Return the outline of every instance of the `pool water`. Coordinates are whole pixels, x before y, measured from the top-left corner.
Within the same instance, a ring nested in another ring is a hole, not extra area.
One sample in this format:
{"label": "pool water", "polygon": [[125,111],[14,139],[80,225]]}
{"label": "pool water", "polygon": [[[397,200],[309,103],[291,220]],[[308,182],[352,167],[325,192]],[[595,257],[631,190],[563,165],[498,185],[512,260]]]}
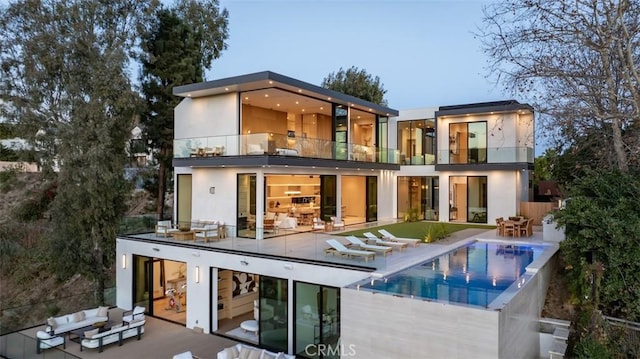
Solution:
{"label": "pool water", "polygon": [[368,290],[435,300],[439,301],[486,307],[506,289],[518,280],[525,273],[526,267],[544,251],[545,247],[541,245],[516,245],[492,242],[474,242],[437,257],[406,269],[383,279],[378,279],[358,285],[359,290]]}

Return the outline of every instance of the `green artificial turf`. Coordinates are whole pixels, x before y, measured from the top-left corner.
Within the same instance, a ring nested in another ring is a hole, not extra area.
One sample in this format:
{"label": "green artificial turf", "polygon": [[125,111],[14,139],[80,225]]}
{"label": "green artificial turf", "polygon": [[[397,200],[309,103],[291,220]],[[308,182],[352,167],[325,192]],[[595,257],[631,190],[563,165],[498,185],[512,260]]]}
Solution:
{"label": "green artificial turf", "polygon": [[488,229],[495,228],[495,226],[467,224],[461,224],[438,222],[405,222],[403,223],[397,223],[375,227],[371,227],[342,233],[339,234],[344,236],[351,235],[362,237],[364,232],[370,232],[380,237],[379,229],[385,229],[397,237],[412,238],[423,240],[428,232],[430,226],[437,225],[444,225],[448,233],[452,233],[458,231],[469,228],[481,228]]}

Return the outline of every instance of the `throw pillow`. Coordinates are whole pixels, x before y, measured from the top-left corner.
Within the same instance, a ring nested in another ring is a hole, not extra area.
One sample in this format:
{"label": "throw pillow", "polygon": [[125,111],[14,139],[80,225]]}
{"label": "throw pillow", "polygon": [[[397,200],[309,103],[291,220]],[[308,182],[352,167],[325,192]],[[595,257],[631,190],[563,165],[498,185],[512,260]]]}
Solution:
{"label": "throw pillow", "polygon": [[278,358],[278,354],[274,353],[269,353],[271,352],[264,351],[262,355],[261,359],[276,359]]}
{"label": "throw pillow", "polygon": [[249,355],[248,359],[261,359],[261,355],[263,351],[263,350],[255,348],[253,349],[252,349],[250,354]]}
{"label": "throw pillow", "polygon": [[84,337],[87,338],[91,338],[95,335],[99,333],[99,328],[97,328],[92,330],[86,331],[84,333]]}
{"label": "throw pillow", "polygon": [[80,322],[84,320],[85,319],[85,315],[83,311],[81,311],[73,314],[73,322]]}
{"label": "throw pillow", "polygon": [[227,358],[231,359],[240,357],[239,356],[239,352],[236,346],[231,346],[233,347],[225,348],[225,353],[227,354]]}
{"label": "throw pillow", "polygon": [[54,318],[52,317],[51,317],[47,319],[47,324],[53,328],[54,330],[57,326],[57,323],[56,323]]}
{"label": "throw pillow", "polygon": [[249,357],[253,351],[253,349],[248,347],[242,346],[239,353],[238,358],[241,359],[249,359]]}
{"label": "throw pillow", "polygon": [[108,307],[99,306],[98,309],[97,316],[100,317],[107,317],[108,315]]}

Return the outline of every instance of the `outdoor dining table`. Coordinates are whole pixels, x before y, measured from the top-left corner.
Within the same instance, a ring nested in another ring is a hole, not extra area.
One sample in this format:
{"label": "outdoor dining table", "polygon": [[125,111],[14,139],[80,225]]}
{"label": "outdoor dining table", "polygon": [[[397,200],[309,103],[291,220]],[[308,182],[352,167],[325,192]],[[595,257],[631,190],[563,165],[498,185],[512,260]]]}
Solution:
{"label": "outdoor dining table", "polygon": [[505,220],[500,223],[501,229],[500,227],[500,232],[502,236],[508,236],[504,229],[511,227],[512,229],[511,233],[509,236],[515,237],[516,236],[520,236],[520,230],[521,226],[526,224],[527,220],[523,218],[522,219],[516,220]]}

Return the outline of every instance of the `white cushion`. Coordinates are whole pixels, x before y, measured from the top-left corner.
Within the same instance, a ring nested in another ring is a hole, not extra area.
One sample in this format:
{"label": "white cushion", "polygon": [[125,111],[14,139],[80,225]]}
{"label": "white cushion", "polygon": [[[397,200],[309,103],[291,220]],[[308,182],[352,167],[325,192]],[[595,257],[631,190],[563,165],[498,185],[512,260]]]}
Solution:
{"label": "white cushion", "polygon": [[193,357],[192,353],[189,351],[181,353],[180,353],[173,356],[173,359],[192,359]]}

